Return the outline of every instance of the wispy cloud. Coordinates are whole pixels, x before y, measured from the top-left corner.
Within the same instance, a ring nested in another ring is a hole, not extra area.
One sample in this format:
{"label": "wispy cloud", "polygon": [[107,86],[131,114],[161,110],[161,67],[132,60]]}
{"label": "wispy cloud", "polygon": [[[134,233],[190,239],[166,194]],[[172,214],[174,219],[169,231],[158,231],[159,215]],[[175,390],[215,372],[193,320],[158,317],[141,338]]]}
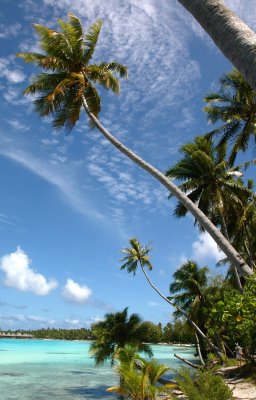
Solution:
{"label": "wispy cloud", "polygon": [[16,119],[11,119],[7,120],[7,121],[12,127],[13,128],[18,131],[22,131],[24,132],[29,130],[31,128],[29,127],[28,126],[24,124],[20,121]]}
{"label": "wispy cloud", "polygon": [[3,39],[9,39],[19,35],[22,29],[22,25],[18,23],[16,23],[12,25],[6,25],[2,23],[0,25],[0,38]]}
{"label": "wispy cloud", "polygon": [[86,203],[86,198],[82,194],[75,182],[75,180],[70,174],[70,166],[64,173],[62,169],[54,168],[54,164],[44,159],[36,158],[33,155],[21,150],[17,151],[10,148],[0,149],[0,154],[20,164],[45,180],[58,188],[72,207],[82,214],[93,219],[100,221],[106,221],[104,216],[91,206]]}
{"label": "wispy cloud", "polygon": [[17,83],[23,82],[25,79],[25,74],[19,69],[14,69],[13,67],[14,65],[11,59],[5,58],[0,58],[0,77],[7,79],[7,81],[8,81],[14,84]]}

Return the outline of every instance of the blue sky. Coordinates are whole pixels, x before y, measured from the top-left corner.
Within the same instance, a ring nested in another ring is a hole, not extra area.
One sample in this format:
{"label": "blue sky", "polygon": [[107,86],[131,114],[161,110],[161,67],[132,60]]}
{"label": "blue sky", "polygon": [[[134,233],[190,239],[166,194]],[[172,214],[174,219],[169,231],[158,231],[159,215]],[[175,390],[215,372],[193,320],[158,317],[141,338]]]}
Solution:
{"label": "blue sky", "polygon": [[[39,51],[37,38],[31,24],[35,22],[56,28],[58,18],[66,19],[68,11],[74,13],[82,20],[85,30],[98,18],[103,19],[103,28],[93,60],[116,60],[128,66],[129,78],[121,83],[121,92],[118,97],[101,91],[102,101],[101,120],[110,131],[154,166],[164,171],[179,158],[178,147],[210,129],[204,116],[202,96],[216,88],[219,76],[232,67],[199,26],[177,1],[153,0],[42,0],[25,0],[18,2],[2,0],[0,14],[0,38],[1,42],[0,69],[1,122],[0,127],[0,180],[1,184],[0,207],[0,328],[5,329],[52,327],[86,327],[103,317],[106,312],[114,312],[129,306],[129,312],[138,312],[144,319],[165,324],[171,319],[171,310],[148,286],[142,274],[132,277],[119,269],[120,249],[127,246],[129,238],[137,236],[143,245],[152,242],[152,262],[155,268],[150,274],[155,284],[166,294],[174,271],[184,260],[193,258],[201,265],[209,264],[213,267],[221,256],[212,240],[206,235],[200,236],[195,228],[191,216],[179,221],[171,216],[175,201],[169,200],[166,190],[121,155],[95,131],[88,130],[85,115],[68,137],[64,132],[54,131],[49,120],[41,120],[33,111],[31,100],[22,96],[22,91],[28,84],[36,70],[15,57],[16,53],[22,51]],[[256,10],[254,0],[225,0],[226,4],[245,20],[250,27],[255,28]]]}

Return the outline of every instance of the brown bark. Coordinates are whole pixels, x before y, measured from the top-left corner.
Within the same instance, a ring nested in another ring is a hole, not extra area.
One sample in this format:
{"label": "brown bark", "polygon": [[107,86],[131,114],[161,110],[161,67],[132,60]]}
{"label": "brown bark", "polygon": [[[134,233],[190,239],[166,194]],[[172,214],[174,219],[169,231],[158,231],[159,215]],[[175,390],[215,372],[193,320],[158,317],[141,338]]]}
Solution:
{"label": "brown bark", "polygon": [[194,17],[202,27],[209,35],[220,50],[228,59],[241,73],[252,88],[256,90],[256,81],[255,77],[256,65],[256,36],[254,32],[238,17],[228,8],[224,4],[222,0],[178,0]]}

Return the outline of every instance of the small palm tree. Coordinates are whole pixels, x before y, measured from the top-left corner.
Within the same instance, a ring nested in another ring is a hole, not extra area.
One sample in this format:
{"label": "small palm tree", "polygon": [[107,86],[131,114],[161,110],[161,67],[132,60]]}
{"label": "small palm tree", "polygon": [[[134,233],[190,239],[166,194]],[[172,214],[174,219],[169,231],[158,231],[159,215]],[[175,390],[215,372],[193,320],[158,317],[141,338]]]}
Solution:
{"label": "small palm tree", "polygon": [[158,383],[161,378],[170,368],[162,364],[160,364],[155,360],[146,360],[136,353],[136,348],[129,346],[125,346],[124,348],[120,349],[116,354],[117,361],[116,370],[120,377],[120,385],[109,388],[107,391],[112,392],[134,400],[155,400],[160,391],[162,393],[167,391],[167,389],[172,388],[176,385],[168,384],[159,385]]}
{"label": "small palm tree", "polygon": [[141,325],[141,318],[136,314],[132,314],[128,318],[128,308],[123,309],[125,310],[115,313],[109,313],[105,315],[105,319],[93,325],[92,329],[93,333],[96,337],[95,341],[91,345],[90,352],[95,359],[96,365],[103,363],[105,360],[110,359],[112,364],[113,364],[117,349],[122,348],[127,344],[135,345],[138,351],[144,352],[150,356],[153,354],[149,344],[143,343],[144,329]]}
{"label": "small palm tree", "polygon": [[34,64],[48,72],[39,74],[23,93],[39,96],[35,99],[36,111],[42,116],[53,116],[53,125],[57,128],[65,127],[69,132],[75,125],[79,118],[82,107],[88,116],[91,126],[95,126],[104,137],[126,156],[156,179],[183,204],[209,233],[224,252],[242,273],[246,275],[252,275],[252,270],[244,262],[230,244],[201,211],[187,197],[182,191],[159,171],[136,154],[115,138],[100,122],[97,118],[100,110],[100,98],[94,84],[99,84],[115,93],[119,92],[119,83],[113,72],[122,77],[127,77],[127,68],[121,64],[114,62],[95,64],[89,64],[96,46],[102,24],[100,20],[91,25],[88,34],[84,35],[80,20],[73,15],[69,13],[69,22],[59,20],[60,32],[51,29],[41,25],[33,24],[40,38],[40,44],[45,54],[31,53],[18,53],[19,57],[23,58],[25,62]]}
{"label": "small palm tree", "polygon": [[208,134],[211,136],[216,136],[220,137],[218,144],[220,146],[224,143],[232,144],[230,159],[231,164],[233,164],[239,150],[246,151],[249,145],[250,137],[256,142],[256,93],[237,70],[234,70],[229,73],[224,75],[220,79],[220,88],[218,92],[207,95],[204,99],[207,103],[207,106],[203,109],[207,112],[208,121],[211,123],[221,122],[221,126],[215,129]]}

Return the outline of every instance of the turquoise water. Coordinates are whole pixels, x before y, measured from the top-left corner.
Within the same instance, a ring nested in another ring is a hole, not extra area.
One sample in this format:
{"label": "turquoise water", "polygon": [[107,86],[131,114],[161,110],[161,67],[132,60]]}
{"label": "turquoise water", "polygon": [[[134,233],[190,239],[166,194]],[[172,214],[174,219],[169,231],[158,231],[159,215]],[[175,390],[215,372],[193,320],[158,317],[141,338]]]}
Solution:
{"label": "turquoise water", "polygon": [[[115,399],[114,395],[106,393],[106,388],[114,385],[118,382],[118,378],[111,368],[109,363],[105,363],[103,366],[95,367],[93,359],[89,356],[88,351],[91,342],[74,341],[40,340],[0,339],[0,396],[1,400],[71,400]],[[193,349],[181,347],[154,345],[152,348],[155,356],[160,362],[168,365],[176,369],[182,364],[172,356],[174,352],[190,360],[194,360]]]}

